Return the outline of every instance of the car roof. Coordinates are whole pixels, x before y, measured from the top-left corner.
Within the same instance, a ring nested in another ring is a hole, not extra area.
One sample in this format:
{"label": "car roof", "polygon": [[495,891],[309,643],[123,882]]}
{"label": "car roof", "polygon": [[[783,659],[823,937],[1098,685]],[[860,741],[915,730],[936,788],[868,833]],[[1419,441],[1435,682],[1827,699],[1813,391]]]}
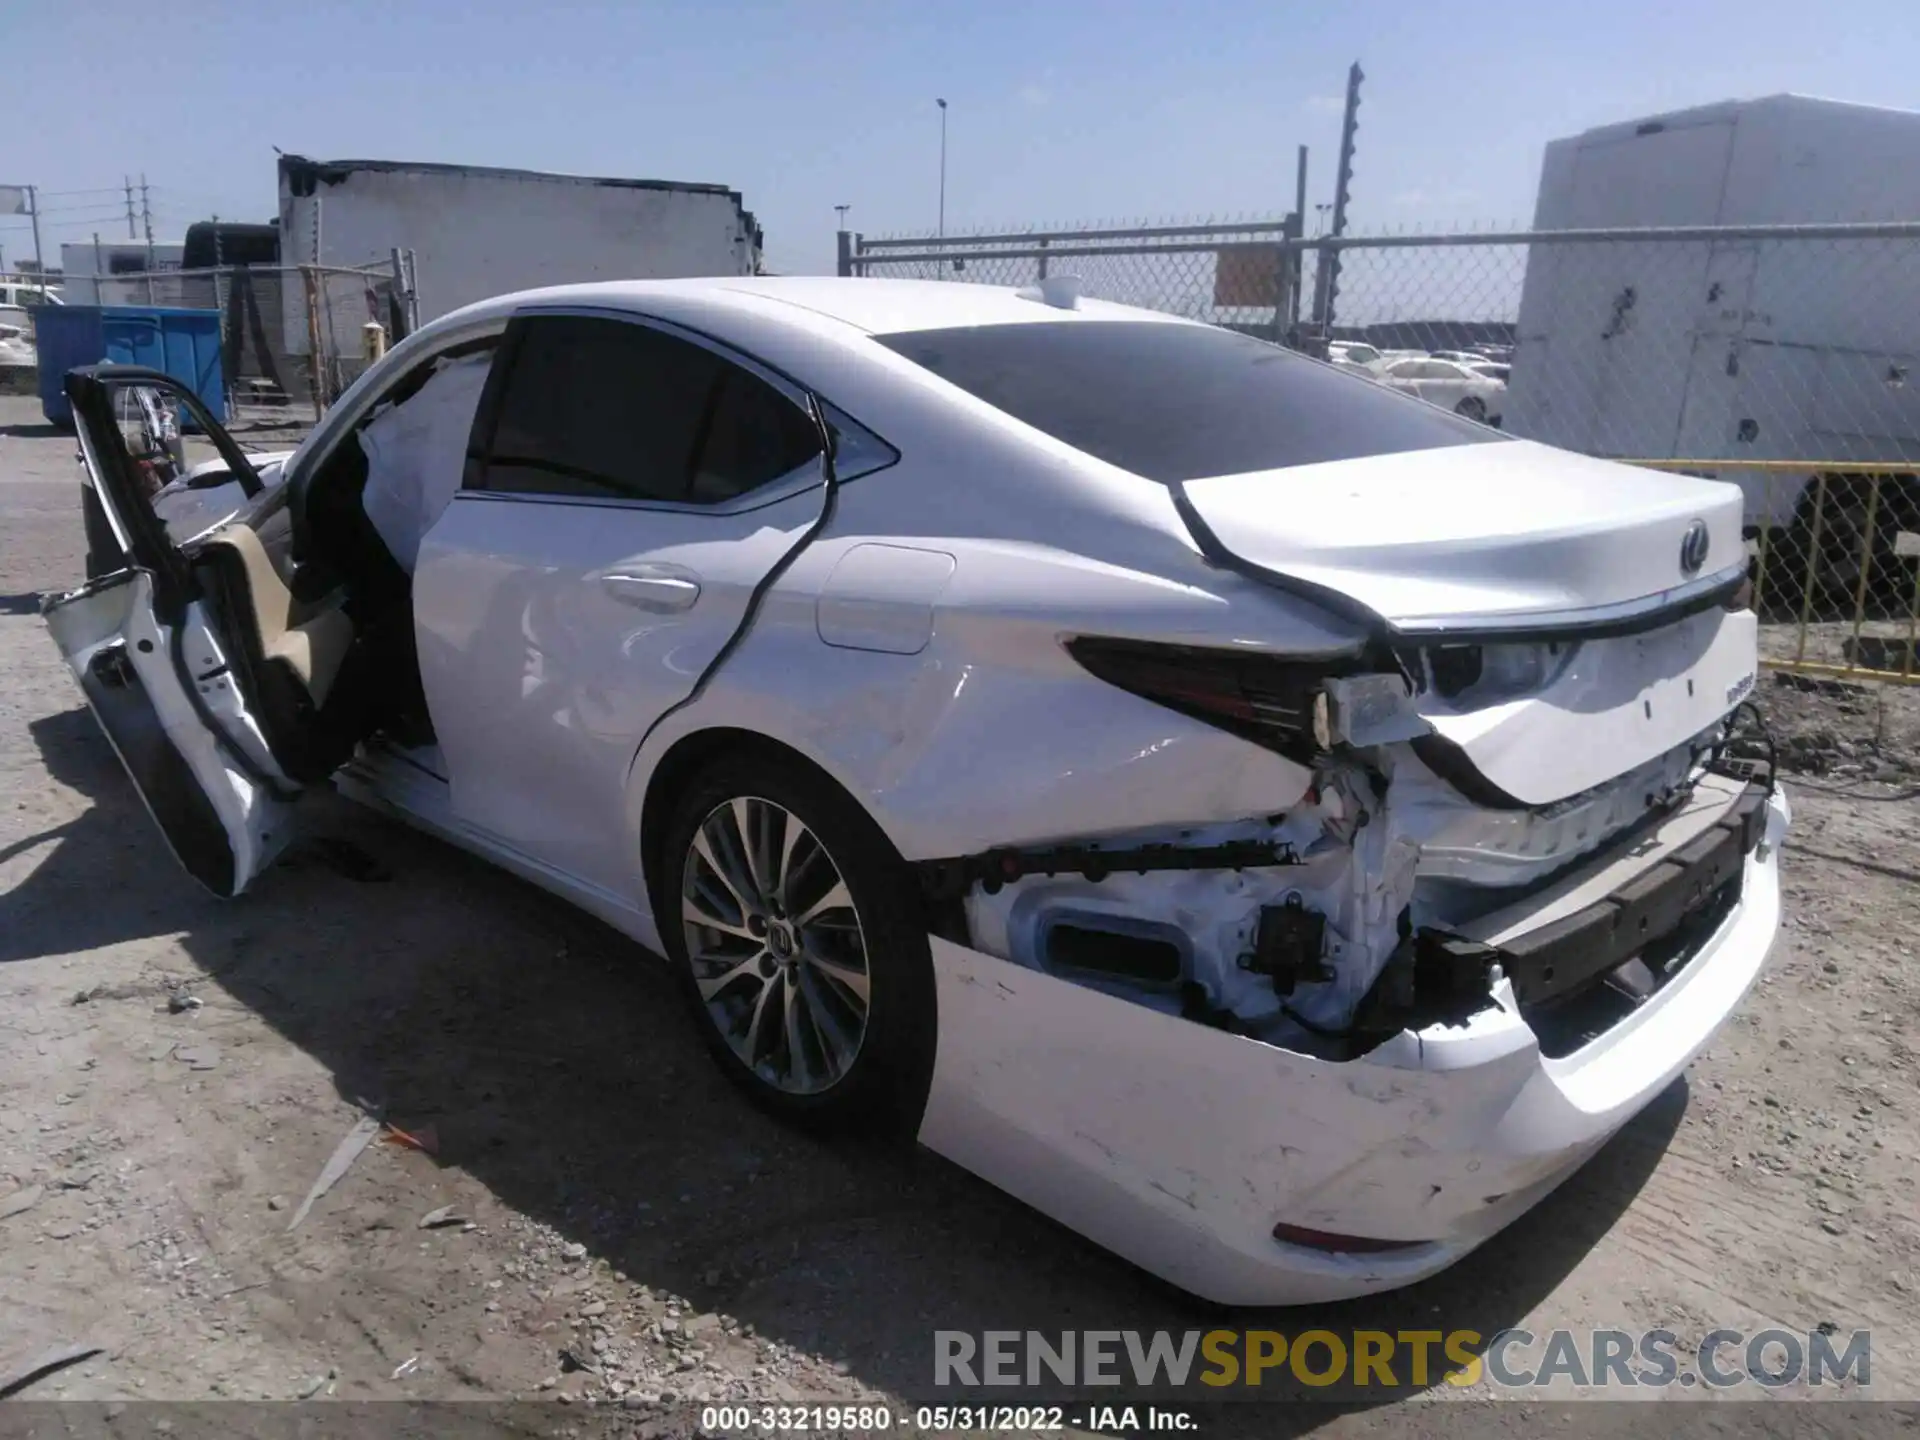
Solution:
{"label": "car roof", "polygon": [[957,281],[828,277],[712,277],[687,279],[593,282],[518,292],[483,301],[455,313],[464,320],[509,314],[530,304],[557,304],[642,312],[662,300],[707,305],[717,311],[745,312],[813,329],[826,320],[834,330],[849,328],[873,334],[1040,322],[1093,323],[1123,321],[1180,324],[1196,323],[1173,315],[1082,297],[1072,309],[1051,305],[1017,288]]}

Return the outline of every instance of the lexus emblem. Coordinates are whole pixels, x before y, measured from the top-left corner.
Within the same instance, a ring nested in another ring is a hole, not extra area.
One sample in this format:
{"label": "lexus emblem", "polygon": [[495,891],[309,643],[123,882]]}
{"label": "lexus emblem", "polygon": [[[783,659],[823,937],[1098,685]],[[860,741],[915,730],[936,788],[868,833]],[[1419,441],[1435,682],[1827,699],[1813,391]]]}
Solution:
{"label": "lexus emblem", "polygon": [[1710,550],[1710,534],[1705,521],[1695,519],[1689,526],[1683,538],[1680,549],[1680,564],[1683,574],[1690,576],[1697,574],[1705,565]]}

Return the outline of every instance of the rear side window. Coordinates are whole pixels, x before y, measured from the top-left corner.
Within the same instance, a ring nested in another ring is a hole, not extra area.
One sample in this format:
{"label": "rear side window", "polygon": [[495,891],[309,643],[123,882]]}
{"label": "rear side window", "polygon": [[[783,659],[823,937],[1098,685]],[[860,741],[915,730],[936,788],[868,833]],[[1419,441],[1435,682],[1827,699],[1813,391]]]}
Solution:
{"label": "rear side window", "polygon": [[1008,414],[1084,452],[1148,478],[1165,483],[1501,439],[1497,433],[1359,376],[1226,329],[1168,323],[1067,321],[895,333],[875,337],[880,343]]}
{"label": "rear side window", "polygon": [[805,412],[760,378],[705,347],[641,324],[596,317],[550,316],[527,319],[507,375],[484,468],[470,487],[496,492],[705,504],[723,503],[798,469],[819,452],[817,436]]}

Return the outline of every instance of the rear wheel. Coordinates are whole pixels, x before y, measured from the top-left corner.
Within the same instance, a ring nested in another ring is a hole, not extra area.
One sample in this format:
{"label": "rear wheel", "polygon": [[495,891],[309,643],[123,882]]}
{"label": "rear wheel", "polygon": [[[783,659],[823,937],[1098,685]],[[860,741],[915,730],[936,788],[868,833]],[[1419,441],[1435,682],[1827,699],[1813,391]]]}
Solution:
{"label": "rear wheel", "polygon": [[694,781],[675,808],[659,872],[663,893],[671,885],[672,911],[662,916],[661,932],[704,1037],[719,1063],[759,1104],[785,1117],[822,1127],[908,1132],[917,1125],[930,1069],[936,1027],[930,952],[912,873],[864,811],[822,775],[756,755],[719,760]]}
{"label": "rear wheel", "polygon": [[1485,402],[1480,397],[1468,396],[1459,401],[1454,408],[1455,413],[1474,421],[1484,423],[1487,413]]}

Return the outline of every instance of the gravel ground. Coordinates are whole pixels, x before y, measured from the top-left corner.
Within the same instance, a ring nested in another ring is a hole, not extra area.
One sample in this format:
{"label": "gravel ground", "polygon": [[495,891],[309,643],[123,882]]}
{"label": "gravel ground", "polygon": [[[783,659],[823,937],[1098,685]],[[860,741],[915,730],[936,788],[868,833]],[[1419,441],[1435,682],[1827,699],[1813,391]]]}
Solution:
{"label": "gravel ground", "polygon": [[[174,868],[40,626],[36,594],[76,578],[82,551],[72,441],[36,427],[33,402],[0,399],[0,1298],[0,1360],[82,1340],[105,1352],[32,1387],[44,1399],[528,1398],[570,1404],[570,1425],[658,1433],[677,1400],[931,1400],[932,1329],[1204,1328],[1218,1318],[933,1157],[821,1144],[782,1130],[741,1103],[701,1051],[657,962],[579,913],[456,852],[327,797],[314,803],[310,842],[237,904],[196,895]],[[1280,1328],[1666,1326],[1692,1344],[1713,1327],[1874,1329],[1875,1394],[1914,1397],[1920,1310],[1913,903],[1920,874],[1920,808],[1801,789],[1787,861],[1789,923],[1765,979],[1704,1059],[1557,1194],[1454,1270],[1399,1296],[1229,1322]],[[1761,685],[1788,763],[1849,796],[1885,796],[1914,783],[1920,722],[1913,693]],[[1515,1430],[1499,1407],[1375,1402],[1292,1415],[1245,1405],[1215,1422],[1226,1433]],[[296,1207],[365,1106],[429,1145],[374,1142],[295,1228]]]}

